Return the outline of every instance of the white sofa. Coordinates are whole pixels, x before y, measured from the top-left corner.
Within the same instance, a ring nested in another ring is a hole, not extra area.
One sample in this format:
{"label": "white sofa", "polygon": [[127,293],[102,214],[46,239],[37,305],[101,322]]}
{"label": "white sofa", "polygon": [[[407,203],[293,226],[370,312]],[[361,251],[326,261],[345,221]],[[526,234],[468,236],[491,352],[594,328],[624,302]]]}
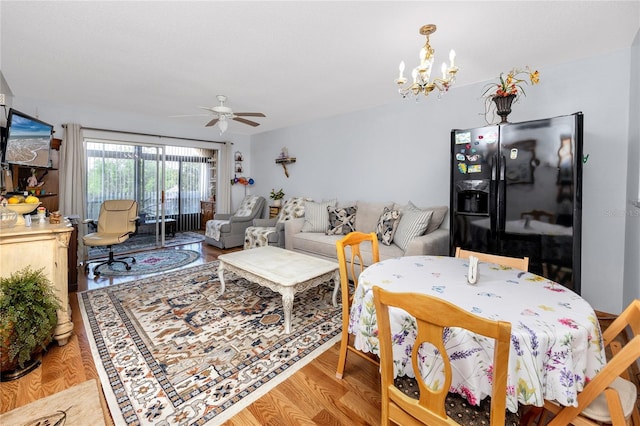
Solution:
{"label": "white sofa", "polygon": [[[356,206],[355,221],[352,229],[343,229],[339,234],[327,235],[327,228],[331,234],[331,223],[328,219],[325,228],[323,212],[332,201],[320,203],[309,202],[305,203],[305,216],[287,221],[284,225],[285,248],[290,250],[331,260],[337,260],[336,247],[335,243],[351,230],[369,233],[375,232],[386,206],[388,217],[394,210],[399,213],[399,220],[395,221],[395,233],[389,246],[381,241],[379,245],[380,260],[409,255],[449,255],[449,230],[440,228],[448,211],[448,206],[418,208],[410,202],[405,205],[393,203],[369,203],[361,201],[353,203],[340,203],[341,207]],[[372,264],[370,250],[363,248],[363,255],[365,266]]]}

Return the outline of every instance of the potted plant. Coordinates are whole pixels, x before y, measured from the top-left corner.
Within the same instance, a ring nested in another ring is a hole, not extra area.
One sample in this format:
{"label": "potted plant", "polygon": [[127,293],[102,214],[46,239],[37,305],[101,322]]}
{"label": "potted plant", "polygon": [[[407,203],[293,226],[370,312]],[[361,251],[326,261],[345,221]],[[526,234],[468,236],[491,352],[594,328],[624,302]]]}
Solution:
{"label": "potted plant", "polygon": [[13,370],[24,369],[28,370],[13,378],[19,377],[37,366],[27,365],[51,342],[57,322],[57,310],[61,307],[60,302],[54,292],[52,283],[43,272],[44,268],[35,271],[28,266],[23,269],[13,273],[8,277],[0,278],[0,371],[4,372]]}
{"label": "potted plant", "polygon": [[270,193],[270,197],[274,202],[273,201],[273,206],[279,207],[281,204],[281,200],[284,196],[285,195],[282,188],[277,191],[276,192],[273,188]]}
{"label": "potted plant", "polygon": [[483,95],[485,98],[485,119],[488,123],[492,123],[487,119],[487,115],[494,110],[502,119],[501,123],[507,123],[507,117],[511,112],[511,104],[515,101],[522,95],[526,95],[522,84],[530,84],[534,85],[539,83],[539,71],[533,71],[528,67],[525,69],[514,68],[505,75],[501,73],[497,83],[489,83]]}

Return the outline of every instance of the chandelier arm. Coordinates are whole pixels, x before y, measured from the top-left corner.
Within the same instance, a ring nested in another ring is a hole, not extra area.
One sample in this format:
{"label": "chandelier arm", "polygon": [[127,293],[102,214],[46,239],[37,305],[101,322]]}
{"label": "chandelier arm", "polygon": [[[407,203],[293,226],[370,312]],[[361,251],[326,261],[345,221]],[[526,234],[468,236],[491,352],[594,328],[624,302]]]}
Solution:
{"label": "chandelier arm", "polygon": [[444,79],[440,78],[435,78],[432,83],[436,85],[440,90],[442,90],[441,87],[445,87],[449,86],[451,82],[451,78]]}

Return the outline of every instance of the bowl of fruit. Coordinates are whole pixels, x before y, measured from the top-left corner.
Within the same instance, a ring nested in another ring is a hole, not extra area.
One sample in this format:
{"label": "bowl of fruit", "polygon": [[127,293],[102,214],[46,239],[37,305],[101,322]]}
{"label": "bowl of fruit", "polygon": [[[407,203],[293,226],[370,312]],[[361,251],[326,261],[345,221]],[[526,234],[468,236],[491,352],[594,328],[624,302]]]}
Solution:
{"label": "bowl of fruit", "polygon": [[37,197],[33,196],[28,196],[26,197],[15,195],[8,198],[7,203],[7,208],[11,209],[17,213],[22,215],[30,213],[34,211],[41,203]]}

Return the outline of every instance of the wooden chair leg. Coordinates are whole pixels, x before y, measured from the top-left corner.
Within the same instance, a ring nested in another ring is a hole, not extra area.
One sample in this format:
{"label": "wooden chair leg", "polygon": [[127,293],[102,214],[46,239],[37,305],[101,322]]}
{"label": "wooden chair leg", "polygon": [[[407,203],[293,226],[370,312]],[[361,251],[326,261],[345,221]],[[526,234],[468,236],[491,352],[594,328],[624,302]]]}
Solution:
{"label": "wooden chair leg", "polygon": [[345,367],[348,348],[348,341],[349,337],[348,333],[343,323],[343,328],[340,348],[338,364],[336,374],[337,379],[342,379],[343,377]]}
{"label": "wooden chair leg", "polygon": [[604,391],[612,422],[612,426],[626,426],[627,423],[624,417],[623,410],[618,392],[613,389],[608,388]]}

